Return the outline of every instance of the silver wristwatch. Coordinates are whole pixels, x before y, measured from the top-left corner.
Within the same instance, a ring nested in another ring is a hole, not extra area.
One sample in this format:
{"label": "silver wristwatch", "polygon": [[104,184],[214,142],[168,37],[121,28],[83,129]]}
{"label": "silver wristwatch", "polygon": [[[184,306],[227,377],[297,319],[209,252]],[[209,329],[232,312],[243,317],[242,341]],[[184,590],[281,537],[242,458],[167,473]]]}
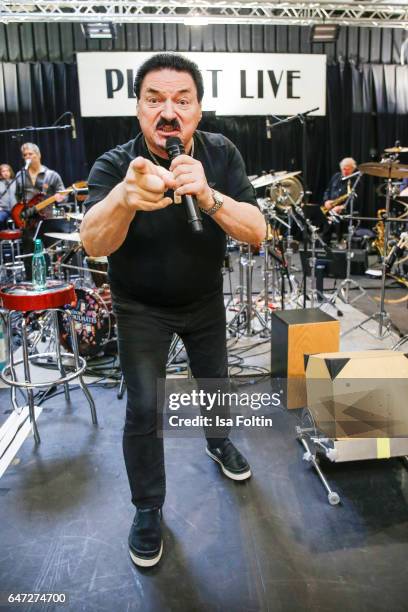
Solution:
{"label": "silver wristwatch", "polygon": [[211,188],[210,187],[214,203],[214,205],[209,209],[202,209],[207,215],[211,216],[213,215],[220,209],[224,202],[224,198],[222,194],[215,190]]}

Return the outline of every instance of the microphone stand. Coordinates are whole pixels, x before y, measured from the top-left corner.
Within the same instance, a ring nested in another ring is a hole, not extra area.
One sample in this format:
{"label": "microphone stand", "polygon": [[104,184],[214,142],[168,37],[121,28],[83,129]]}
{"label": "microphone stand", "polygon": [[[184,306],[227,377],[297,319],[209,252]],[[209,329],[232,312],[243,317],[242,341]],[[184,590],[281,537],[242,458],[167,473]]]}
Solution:
{"label": "microphone stand", "polygon": [[52,131],[71,130],[73,129],[71,124],[65,124],[60,126],[43,126],[41,127],[27,126],[23,128],[13,129],[0,130],[0,134],[11,135],[13,139],[17,139],[22,140],[25,134],[27,133],[45,131]]}
{"label": "microphone stand", "polygon": [[[294,121],[299,121],[302,126],[302,174],[304,186],[305,198],[305,204],[308,204],[308,182],[307,159],[308,148],[307,131],[307,116],[320,109],[316,107],[301,113],[282,119],[272,114],[270,115],[277,121],[274,123],[270,123],[267,119],[267,128],[268,134],[275,127],[290,123]],[[303,308],[306,308],[307,293],[306,286],[306,270],[303,271]],[[306,232],[303,232],[303,249],[306,257],[308,242],[308,237]]]}
{"label": "microphone stand", "polygon": [[[365,289],[354,280],[351,277],[351,269],[352,249],[351,242],[355,231],[354,222],[354,202],[357,197],[356,188],[362,176],[362,172],[356,172],[342,180],[350,179],[352,177],[357,177],[352,187],[349,195],[345,203],[345,208],[347,208],[350,203],[350,208],[348,222],[346,268],[346,278],[341,283],[337,292],[343,297],[344,302],[347,304],[351,304],[362,296],[366,294]],[[349,293],[351,285],[352,286],[360,291],[351,301]]]}

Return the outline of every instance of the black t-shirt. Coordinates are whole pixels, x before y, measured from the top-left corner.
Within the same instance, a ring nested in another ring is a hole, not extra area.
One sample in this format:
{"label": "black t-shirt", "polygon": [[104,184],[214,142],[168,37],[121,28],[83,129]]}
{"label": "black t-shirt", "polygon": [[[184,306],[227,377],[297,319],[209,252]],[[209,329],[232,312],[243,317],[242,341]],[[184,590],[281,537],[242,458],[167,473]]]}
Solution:
{"label": "black t-shirt", "polygon": [[[226,235],[220,226],[206,214],[202,212],[203,234],[193,234],[183,205],[172,204],[166,208],[152,212],[138,211],[131,223],[125,240],[118,250],[109,256],[109,279],[114,293],[135,299],[146,304],[165,306],[182,305],[193,303],[222,289],[222,276],[221,269],[226,248]],[[243,159],[234,144],[222,135],[196,131],[194,135],[194,158],[202,163],[209,186],[236,200],[257,205],[254,190],[247,177]],[[87,210],[106,197],[113,187],[124,179],[130,162],[139,155],[151,160],[142,134],[138,134],[136,138],[109,151],[96,160],[88,179],[89,196],[86,202]],[[163,166],[169,168],[168,160],[157,158]],[[167,194],[173,197],[173,191]]]}

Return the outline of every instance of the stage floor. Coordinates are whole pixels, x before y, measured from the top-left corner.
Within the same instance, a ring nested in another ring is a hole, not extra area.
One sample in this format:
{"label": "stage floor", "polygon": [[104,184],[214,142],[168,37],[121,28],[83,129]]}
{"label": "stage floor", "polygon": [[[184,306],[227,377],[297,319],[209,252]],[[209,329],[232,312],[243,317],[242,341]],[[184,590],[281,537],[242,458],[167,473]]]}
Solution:
{"label": "stage floor", "polygon": [[[302,460],[303,448],[296,439],[295,428],[300,419],[300,410],[272,409],[273,427],[236,431],[231,437],[250,462],[254,476],[247,482],[238,483],[228,480],[205,454],[203,438],[166,438],[167,499],[164,508],[164,555],[159,565],[151,570],[138,570],[131,564],[126,541],[133,514],[122,454],[122,434],[126,399],[117,400],[116,389],[92,388],[100,424],[95,427],[91,422],[89,407],[81,391],[73,390],[69,405],[61,394],[46,401],[38,422],[42,443],[36,448],[30,435],[0,480],[1,516],[0,589],[3,607],[5,594],[21,592],[66,593],[69,602],[61,609],[102,612],[115,610],[166,611],[290,612],[305,611],[406,611],[407,603],[406,559],[408,555],[408,472],[402,461],[395,459],[335,464],[323,461],[326,476],[341,498],[341,505],[329,506],[326,493],[311,465]],[[341,339],[342,350],[389,348],[398,340],[394,334],[381,341],[359,328]],[[359,323],[366,317],[358,308],[338,302],[342,332]],[[248,364],[269,367],[269,340],[249,351]],[[0,388],[0,426],[10,415],[9,391]],[[267,378],[251,384],[251,392],[264,391],[269,387]],[[58,608],[40,604],[20,606],[21,610],[52,610]],[[243,336],[239,341],[242,349],[261,340]],[[323,309],[336,316],[332,305]],[[376,324],[368,327],[375,334]]]}
{"label": "stage floor", "polygon": [[[62,395],[46,403],[39,422],[42,444],[36,449],[30,436],[0,481],[1,511],[0,536],[2,552],[0,562],[1,592],[66,592],[69,602],[63,609],[77,611],[143,610],[148,612],[227,610],[233,612],[256,611],[359,610],[403,612],[407,602],[406,560],[408,553],[408,476],[405,466],[397,459],[325,465],[326,475],[343,502],[332,508],[312,467],[302,460],[302,448],[294,436],[299,411],[274,410],[272,429],[237,433],[231,437],[250,461],[254,476],[243,484],[227,480],[205,453],[201,438],[166,439],[167,500],[164,509],[164,554],[160,564],[151,570],[134,569],[127,552],[127,535],[133,516],[121,448],[125,400],[117,400],[115,390],[94,389],[100,425],[92,426],[88,407],[79,391],[73,392],[71,405],[66,404]],[[4,408],[9,393],[1,390],[0,401]],[[36,605],[34,609],[48,610],[57,608]]]}

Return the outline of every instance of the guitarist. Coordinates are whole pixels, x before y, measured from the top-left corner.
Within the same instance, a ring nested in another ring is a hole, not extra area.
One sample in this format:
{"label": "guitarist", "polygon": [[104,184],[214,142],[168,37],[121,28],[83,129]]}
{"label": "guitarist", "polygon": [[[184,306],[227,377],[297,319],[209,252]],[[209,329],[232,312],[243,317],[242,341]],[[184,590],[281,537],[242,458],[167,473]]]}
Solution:
{"label": "guitarist", "polygon": [[[344,204],[332,207],[334,200],[347,193],[348,181],[342,179],[352,174],[357,168],[357,163],[353,158],[348,157],[340,160],[340,172],[336,172],[331,178],[323,196],[323,207],[328,210],[331,210],[338,215],[344,210]],[[325,243],[330,245],[331,237],[334,229],[336,232],[337,242],[339,246],[343,246],[342,240],[345,229],[345,223],[340,219],[335,222],[331,221],[329,212],[326,216],[326,220],[321,229],[321,236]]]}
{"label": "guitarist", "polygon": [[[32,198],[38,194],[44,194],[44,198],[56,194],[55,198],[56,202],[61,202],[65,199],[65,195],[55,193],[64,190],[64,184],[59,174],[41,163],[41,153],[39,147],[33,143],[28,142],[23,144],[21,148],[22,156],[25,162],[29,162],[28,168],[18,171],[16,178],[16,194],[17,200],[28,203]],[[22,242],[23,250],[23,254],[33,253],[33,240],[37,232],[39,216],[33,208],[34,215],[28,217],[26,225],[23,231],[23,238]],[[31,258],[27,256],[24,260],[27,280],[31,280]],[[42,211],[41,216],[47,218],[51,217],[52,213],[51,204]]]}

